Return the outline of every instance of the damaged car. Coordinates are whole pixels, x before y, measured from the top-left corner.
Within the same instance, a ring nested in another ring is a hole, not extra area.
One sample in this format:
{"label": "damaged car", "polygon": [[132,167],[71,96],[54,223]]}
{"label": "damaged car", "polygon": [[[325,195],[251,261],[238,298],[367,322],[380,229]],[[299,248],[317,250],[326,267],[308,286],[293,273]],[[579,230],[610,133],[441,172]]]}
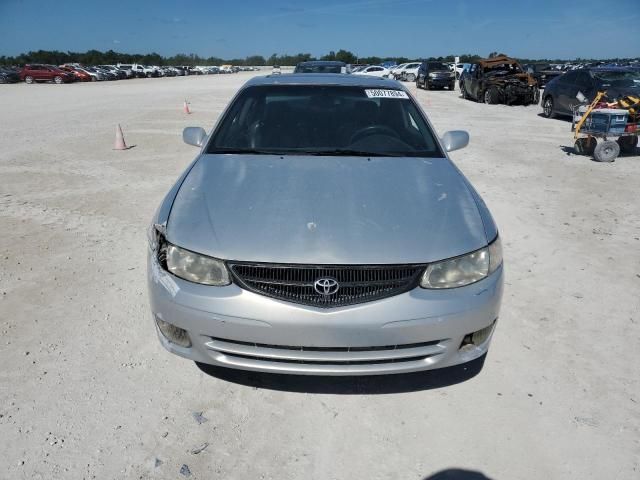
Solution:
{"label": "damaged car", "polygon": [[502,251],[498,230],[485,203],[449,157],[449,152],[465,147],[470,139],[465,131],[448,131],[441,138],[409,91],[398,82],[366,75],[320,74],[256,76],[241,88],[210,133],[196,126],[184,129],[183,140],[201,151],[161,202],[148,231],[148,281],[151,309],[159,341],[169,351],[201,364],[261,372],[312,375],[375,375],[413,372],[483,361],[498,320],[503,287]]}
{"label": "damaged car", "polygon": [[504,104],[509,105],[520,104],[524,105],[537,104],[539,97],[539,89],[535,78],[530,74],[525,72],[518,62],[512,58],[504,56],[500,56],[482,60],[472,64],[468,71],[464,73],[461,79],[461,89],[462,97],[490,104]]}

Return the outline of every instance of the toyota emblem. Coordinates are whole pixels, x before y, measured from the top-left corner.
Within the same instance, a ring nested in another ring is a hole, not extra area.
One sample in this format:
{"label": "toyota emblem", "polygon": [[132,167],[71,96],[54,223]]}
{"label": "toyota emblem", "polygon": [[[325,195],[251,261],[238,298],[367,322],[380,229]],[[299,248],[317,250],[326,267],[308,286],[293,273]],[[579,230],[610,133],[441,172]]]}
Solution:
{"label": "toyota emblem", "polygon": [[339,289],[339,285],[336,279],[329,277],[318,278],[314,283],[314,290],[319,294],[326,296],[332,295],[336,293]]}

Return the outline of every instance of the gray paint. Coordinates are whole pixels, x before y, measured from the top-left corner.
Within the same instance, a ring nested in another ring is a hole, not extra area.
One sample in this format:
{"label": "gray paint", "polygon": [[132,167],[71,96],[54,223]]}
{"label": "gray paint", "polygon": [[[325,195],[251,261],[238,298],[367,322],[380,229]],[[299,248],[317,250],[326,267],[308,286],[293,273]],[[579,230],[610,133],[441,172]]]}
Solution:
{"label": "gray paint", "polygon": [[487,242],[481,217],[475,201],[462,176],[447,159],[339,157],[317,157],[242,155],[203,155],[191,170],[175,198],[167,227],[169,241],[190,250],[227,260],[293,263],[351,264],[421,263],[457,256],[485,246]]}

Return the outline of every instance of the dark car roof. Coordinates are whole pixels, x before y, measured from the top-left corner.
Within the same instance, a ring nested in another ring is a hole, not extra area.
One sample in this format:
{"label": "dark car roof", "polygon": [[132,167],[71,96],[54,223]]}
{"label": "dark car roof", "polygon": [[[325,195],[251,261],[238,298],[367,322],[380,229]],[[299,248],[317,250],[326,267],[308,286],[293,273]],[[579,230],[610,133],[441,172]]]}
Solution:
{"label": "dark car roof", "polygon": [[598,67],[587,67],[586,69],[591,71],[594,72],[632,72],[636,70],[634,67],[629,67],[609,66],[602,66]]}
{"label": "dark car roof", "polygon": [[306,75],[293,74],[271,75],[255,77],[247,82],[243,87],[271,85],[309,85],[354,86],[372,88],[405,89],[398,81],[364,75],[356,75],[334,74],[323,73],[321,74],[311,73]]}
{"label": "dark car roof", "polygon": [[345,62],[339,61],[307,61],[303,62],[299,62],[297,66],[346,66]]}

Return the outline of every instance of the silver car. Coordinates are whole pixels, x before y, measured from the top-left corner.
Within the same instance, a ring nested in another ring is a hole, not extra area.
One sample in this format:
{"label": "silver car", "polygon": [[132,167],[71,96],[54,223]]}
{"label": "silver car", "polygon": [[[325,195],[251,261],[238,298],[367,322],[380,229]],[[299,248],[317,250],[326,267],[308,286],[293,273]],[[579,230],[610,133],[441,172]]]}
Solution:
{"label": "silver car", "polygon": [[502,254],[497,228],[482,199],[445,153],[466,146],[468,133],[454,130],[438,138],[422,110],[404,87],[395,81],[356,75],[311,74],[257,77],[242,86],[208,137],[202,128],[186,128],[183,140],[202,149],[163,200],[149,229],[148,280],[151,309],[161,344],[169,351],[200,363],[255,371],[315,375],[362,375],[412,372],[461,364],[485,355],[498,318],[503,286]]}

